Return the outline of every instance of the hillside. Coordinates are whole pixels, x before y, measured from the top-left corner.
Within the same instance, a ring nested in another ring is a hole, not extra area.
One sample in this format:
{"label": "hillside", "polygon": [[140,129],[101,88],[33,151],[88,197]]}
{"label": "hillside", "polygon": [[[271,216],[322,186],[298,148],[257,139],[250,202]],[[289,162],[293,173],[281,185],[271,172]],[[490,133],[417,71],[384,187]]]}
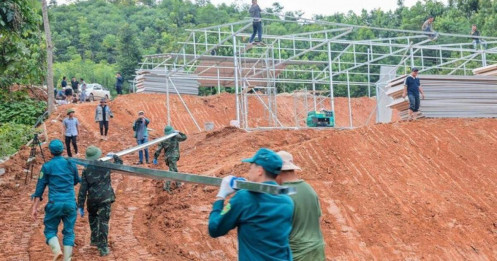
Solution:
{"label": "hillside", "polygon": [[[326,243],[326,255],[329,260],[419,260],[490,260],[497,259],[497,211],[494,207],[497,203],[497,121],[493,119],[478,119],[424,120],[367,126],[351,130],[280,130],[247,132],[235,128],[225,127],[233,115],[233,95],[204,98],[187,96],[186,101],[201,125],[208,120],[216,123],[216,131],[197,133],[190,119],[181,110],[178,101],[174,101],[172,118],[177,128],[186,130],[190,137],[183,143],[179,169],[185,172],[222,176],[229,174],[244,175],[248,167],[239,160],[252,154],[260,147],[290,151],[295,157],[295,162],[302,167],[301,176],[314,187],[320,197],[323,214],[322,227]],[[236,232],[215,240],[208,236],[206,225],[212,202],[217,192],[216,188],[197,185],[187,185],[175,193],[169,194],[162,191],[160,182],[115,173],[112,178],[117,198],[112,211],[110,239],[112,254],[107,260],[236,260]],[[26,148],[3,165],[8,171],[0,177],[0,222],[1,238],[0,259],[13,260],[44,260],[49,251],[44,242],[42,219],[31,221],[29,196],[34,190],[36,176],[25,185],[22,168],[30,149]],[[165,122],[164,107],[159,105],[166,99],[158,95],[134,95],[120,97],[109,104],[115,112],[115,120],[111,123],[109,140],[100,142],[93,118],[94,104],[75,105],[76,114],[82,123],[80,142],[82,149],[92,144],[102,147],[104,152],[117,151],[135,145],[130,126],[138,110],[145,110],[150,118],[154,136],[159,135]],[[86,217],[77,221],[76,235],[75,260],[99,260],[97,250],[89,246],[89,229]],[[63,106],[45,122],[50,138],[61,137],[60,122],[68,106]],[[364,100],[354,100],[355,107],[364,107],[364,113],[357,113],[358,122],[365,122],[375,102],[365,106]],[[137,162],[137,155],[124,156],[125,164]],[[337,102],[337,111],[345,110],[346,103]],[[157,168],[165,168],[162,162]]]}

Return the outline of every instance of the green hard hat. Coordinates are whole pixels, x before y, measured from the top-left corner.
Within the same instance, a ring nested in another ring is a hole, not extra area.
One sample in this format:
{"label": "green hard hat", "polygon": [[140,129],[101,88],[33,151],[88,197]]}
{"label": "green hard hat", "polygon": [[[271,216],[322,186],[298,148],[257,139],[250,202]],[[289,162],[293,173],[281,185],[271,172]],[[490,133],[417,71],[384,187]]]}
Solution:
{"label": "green hard hat", "polygon": [[86,151],[86,159],[89,160],[97,160],[102,154],[102,152],[98,147],[94,146],[89,146]]}
{"label": "green hard hat", "polygon": [[164,132],[166,135],[172,134],[174,132],[174,128],[171,126],[169,125],[165,127]]}
{"label": "green hard hat", "polygon": [[67,111],[67,115],[71,114],[69,113],[73,113],[76,111],[73,109],[68,109]]}

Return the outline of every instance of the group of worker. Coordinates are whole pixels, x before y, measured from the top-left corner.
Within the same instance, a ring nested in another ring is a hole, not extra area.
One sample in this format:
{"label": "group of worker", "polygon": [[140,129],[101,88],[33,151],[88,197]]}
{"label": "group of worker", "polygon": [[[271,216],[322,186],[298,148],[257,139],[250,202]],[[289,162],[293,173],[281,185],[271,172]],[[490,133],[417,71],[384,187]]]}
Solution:
{"label": "group of worker", "polygon": [[[316,192],[305,182],[299,178],[295,171],[301,169],[293,163],[293,156],[287,152],[281,151],[277,153],[262,147],[253,157],[242,161],[251,164],[246,179],[255,182],[296,187],[298,192],[293,195],[275,195],[251,192],[244,190],[235,191],[232,186],[234,176],[224,177],[209,218],[208,231],[213,238],[227,234],[233,228],[238,227],[239,249],[239,260],[324,260],[324,242],[320,227],[321,210]],[[80,178],[75,164],[61,156],[64,150],[63,142],[57,139],[50,142],[49,149],[53,158],[42,166],[33,199],[32,215],[36,219],[38,215],[38,206],[48,185],[48,201],[45,208],[44,231],[46,242],[50,247],[56,260],[71,260],[75,237],[74,226],[78,215],[84,217],[85,202],[91,231],[90,245],[98,248],[101,256],[109,255],[108,239],[111,205],[116,199],[111,183],[110,170],[89,165],[84,169]],[[167,162],[171,171],[177,171],[176,163],[179,158],[179,141],[186,139],[186,135],[174,130],[170,125],[165,128],[165,135],[177,134],[160,144],[154,156],[155,164],[161,151],[165,150]],[[95,146],[89,146],[86,151],[86,160],[97,160],[103,152]],[[62,232],[63,236],[63,252],[57,234],[61,220],[64,225]],[[113,156],[115,163],[122,164],[122,160],[115,153]],[[81,183],[76,202],[74,186]],[[234,194],[226,205],[225,200],[230,194]]]}

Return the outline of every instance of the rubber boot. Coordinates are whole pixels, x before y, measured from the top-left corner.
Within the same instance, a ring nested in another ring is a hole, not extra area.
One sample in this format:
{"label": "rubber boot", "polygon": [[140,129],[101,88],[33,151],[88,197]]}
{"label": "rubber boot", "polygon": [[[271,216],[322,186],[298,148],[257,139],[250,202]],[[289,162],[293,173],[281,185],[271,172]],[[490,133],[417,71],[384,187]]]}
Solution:
{"label": "rubber boot", "polygon": [[106,256],[110,254],[110,251],[108,247],[99,247],[100,256]]}
{"label": "rubber boot", "polygon": [[171,192],[170,186],[171,182],[172,181],[165,181],[163,189],[165,190],[163,191]]}
{"label": "rubber boot", "polygon": [[58,261],[62,260],[62,253],[61,249],[60,244],[57,237],[53,237],[49,239],[48,243],[54,255],[54,261]]}
{"label": "rubber boot", "polygon": [[71,261],[72,254],[73,250],[73,247],[71,246],[64,246],[64,261]]}

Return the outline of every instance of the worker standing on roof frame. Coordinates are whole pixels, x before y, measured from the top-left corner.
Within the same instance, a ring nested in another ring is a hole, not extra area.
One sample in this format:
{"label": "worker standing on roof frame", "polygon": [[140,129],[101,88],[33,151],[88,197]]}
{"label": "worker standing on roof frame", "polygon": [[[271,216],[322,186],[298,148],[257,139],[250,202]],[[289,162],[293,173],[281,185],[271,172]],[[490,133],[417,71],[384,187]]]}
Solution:
{"label": "worker standing on roof frame", "polygon": [[418,69],[413,67],[410,75],[408,75],[404,81],[404,88],[402,97],[405,99],[407,95],[410,104],[409,109],[409,113],[408,120],[416,120],[419,112],[420,104],[420,93],[423,100],[425,97],[423,90],[421,87],[420,79],[418,77]]}
{"label": "worker standing on roof frame", "polygon": [[262,42],[262,30],[261,9],[257,3],[257,0],[252,0],[252,5],[249,10],[249,12],[253,20],[253,33],[250,38],[248,42],[252,44],[257,33],[258,39],[259,40],[254,43],[257,44],[261,44]]}

